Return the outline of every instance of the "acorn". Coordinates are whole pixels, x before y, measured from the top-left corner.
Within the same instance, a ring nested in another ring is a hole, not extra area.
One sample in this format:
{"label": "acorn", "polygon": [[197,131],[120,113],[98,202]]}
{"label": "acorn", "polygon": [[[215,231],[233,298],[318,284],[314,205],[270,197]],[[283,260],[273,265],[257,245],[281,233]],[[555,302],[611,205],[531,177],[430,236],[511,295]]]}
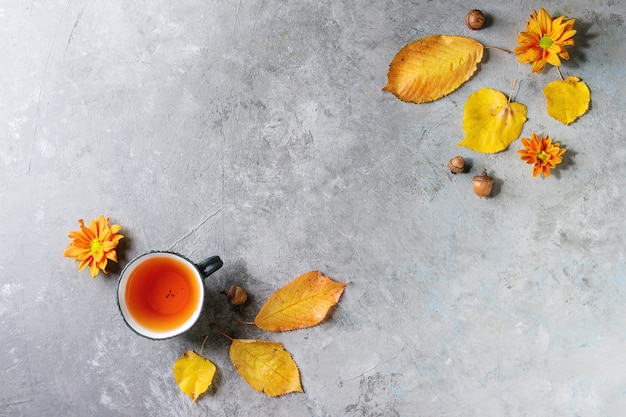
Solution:
{"label": "acorn", "polygon": [[487,197],[491,192],[493,187],[494,179],[486,174],[486,169],[484,169],[481,175],[473,176],[473,188],[475,193],[480,197]]}
{"label": "acorn", "polygon": [[465,162],[463,157],[461,156],[457,156],[453,158],[448,162],[448,167],[453,174],[460,173],[464,172],[465,166]]}
{"label": "acorn", "polygon": [[223,292],[227,298],[227,302],[232,305],[238,306],[244,304],[247,299],[247,294],[244,289],[240,287],[235,285],[231,285],[227,290]]}
{"label": "acorn", "polygon": [[477,9],[473,9],[468,12],[465,19],[465,22],[468,28],[472,30],[480,30],[484,25],[486,20],[484,15],[482,11]]}

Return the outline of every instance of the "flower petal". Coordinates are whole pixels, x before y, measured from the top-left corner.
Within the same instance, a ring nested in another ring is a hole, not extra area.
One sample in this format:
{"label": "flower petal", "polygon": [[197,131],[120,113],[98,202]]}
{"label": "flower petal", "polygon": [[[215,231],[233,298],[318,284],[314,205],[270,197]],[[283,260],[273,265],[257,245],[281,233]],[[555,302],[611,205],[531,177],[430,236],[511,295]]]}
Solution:
{"label": "flower petal", "polygon": [[106,258],[112,261],[117,262],[117,256],[115,251],[110,251],[106,253]]}
{"label": "flower petal", "polygon": [[93,258],[89,257],[81,261],[78,267],[78,271],[80,271],[82,270],[91,263],[92,259]]}
{"label": "flower petal", "polygon": [[92,278],[95,278],[97,275],[99,271],[99,269],[95,262],[92,262],[90,266],[90,271]]}
{"label": "flower petal", "polygon": [[541,73],[544,67],[545,67],[545,63],[546,63],[544,58],[541,59],[536,61],[532,63],[532,72]]}
{"label": "flower petal", "polygon": [[75,258],[80,257],[84,258],[86,256],[84,255],[89,255],[89,250],[82,247],[72,246],[68,246],[64,252],[63,255],[66,257]]}
{"label": "flower petal", "polygon": [[547,62],[551,64],[552,65],[557,67],[561,65],[561,60],[560,60],[558,55],[556,54],[547,54]]}

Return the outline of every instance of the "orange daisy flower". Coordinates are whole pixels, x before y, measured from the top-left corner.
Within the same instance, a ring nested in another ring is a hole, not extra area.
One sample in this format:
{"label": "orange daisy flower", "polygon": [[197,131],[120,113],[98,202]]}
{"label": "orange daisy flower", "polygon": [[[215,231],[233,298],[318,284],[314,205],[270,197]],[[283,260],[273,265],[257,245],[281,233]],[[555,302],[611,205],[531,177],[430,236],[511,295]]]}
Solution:
{"label": "orange daisy flower", "polygon": [[92,278],[95,278],[100,269],[106,274],[107,259],[117,262],[117,258],[115,249],[123,236],[117,233],[121,230],[121,226],[116,224],[109,226],[109,219],[100,214],[97,220],[92,219],[86,228],[83,219],[79,220],[80,231],[71,231],[68,236],[72,241],[68,244],[64,254],[65,257],[75,258],[74,262],[80,262],[78,269],[80,271],[89,265]]}
{"label": "orange daisy flower", "polygon": [[551,137],[547,136],[540,138],[533,132],[530,139],[526,138],[521,139],[525,149],[516,151],[521,154],[521,160],[525,161],[529,164],[534,164],[533,171],[533,177],[537,177],[542,172],[546,178],[550,176],[550,169],[553,169],[558,164],[562,162],[562,156],[567,150],[560,148],[560,143],[552,143]]}
{"label": "orange daisy flower", "polygon": [[515,55],[519,55],[518,60],[523,63],[532,63],[532,72],[541,73],[546,63],[550,64],[557,67],[561,65],[561,59],[569,60],[569,53],[564,47],[574,45],[573,36],[577,33],[573,28],[576,19],[565,20],[567,16],[561,16],[553,20],[545,9],[541,8],[539,12],[534,10],[524,32],[520,32],[517,41],[520,45],[514,48]]}

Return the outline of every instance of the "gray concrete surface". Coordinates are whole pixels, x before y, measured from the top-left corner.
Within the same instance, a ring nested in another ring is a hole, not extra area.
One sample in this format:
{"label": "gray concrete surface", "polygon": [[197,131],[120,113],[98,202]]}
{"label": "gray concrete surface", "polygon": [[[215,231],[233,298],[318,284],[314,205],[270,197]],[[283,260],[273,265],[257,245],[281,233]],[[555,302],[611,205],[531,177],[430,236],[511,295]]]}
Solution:
{"label": "gray concrete surface", "polygon": [[[621,0],[523,1],[298,1],[23,1],[1,0],[0,5],[0,370],[0,416],[587,416],[623,416],[626,409],[626,297],[624,196],[625,6]],[[489,50],[472,81],[444,99],[425,105],[405,104],[383,90],[392,56],[406,43],[434,33],[470,36],[485,44],[512,49],[532,10],[541,7],[576,18],[576,44],[562,72],[582,78],[592,90],[592,109],[575,124],[564,126],[546,114],[543,86],[558,77],[553,69],[536,76],[511,55]],[[187,335],[160,342],[142,339],[125,327],[115,304],[115,287],[121,268],[134,256],[150,249],[172,249],[197,260],[217,253],[226,265],[207,282],[208,300],[202,319]],[[520,84],[513,98],[529,107],[523,136],[546,132],[567,148],[565,161],[550,179],[531,177],[531,168],[518,159],[519,140],[503,153],[486,156],[461,148],[463,104],[471,92],[486,86],[508,93],[517,78]],[[252,319],[269,294],[302,273],[316,268],[339,281],[351,281],[335,313],[318,328],[272,335],[235,321]],[[229,341],[211,332],[212,322],[234,337],[281,341],[299,364],[305,393],[273,398],[254,392],[236,373],[228,358]],[[119,264],[94,280],[61,255],[80,217],[88,220],[102,213],[123,226]],[[187,349],[197,349],[208,334],[204,352],[219,368],[214,388],[194,404],[178,390],[172,374],[173,361]],[[485,167],[497,180],[494,197],[480,200],[472,193],[471,178]],[[239,311],[225,304],[220,291],[233,282],[246,287],[251,302]],[[464,27],[464,13],[478,6],[490,16],[490,27],[474,33]],[[461,153],[473,166],[469,174],[453,175],[446,171],[447,160]]]}

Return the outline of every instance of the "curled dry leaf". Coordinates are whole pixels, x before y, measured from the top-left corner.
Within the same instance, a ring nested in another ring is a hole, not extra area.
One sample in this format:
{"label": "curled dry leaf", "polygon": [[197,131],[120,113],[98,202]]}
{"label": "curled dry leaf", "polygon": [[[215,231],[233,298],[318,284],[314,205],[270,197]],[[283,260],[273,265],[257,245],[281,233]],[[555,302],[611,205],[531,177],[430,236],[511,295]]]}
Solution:
{"label": "curled dry leaf", "polygon": [[581,116],[588,110],[590,99],[590,91],[587,85],[578,78],[571,75],[564,80],[553,81],[545,86],[544,93],[547,103],[547,111],[549,115],[567,125],[571,123]]}
{"label": "curled dry leaf", "polygon": [[237,371],[250,386],[257,391],[272,396],[278,396],[293,392],[304,392],[301,385],[299,370],[290,353],[286,351],[281,343],[257,340],[233,339],[229,352],[230,358]]}
{"label": "curled dry leaf", "polygon": [[178,385],[182,392],[186,394],[195,402],[198,397],[207,390],[211,384],[216,371],[216,367],[212,362],[192,351],[188,350],[176,361],[173,367],[174,376]]}
{"label": "curled dry leaf", "polygon": [[524,124],[526,120],[527,109],[523,104],[511,102],[499,91],[488,88],[483,88],[469,95],[465,105],[463,124],[466,136],[458,145],[483,153],[496,153],[505,149],[520,136]]}
{"label": "curled dry leaf", "polygon": [[330,308],[337,303],[342,294],[347,283],[342,283],[334,281],[318,271],[312,271],[302,275],[282,288],[274,292],[263,306],[257,315],[254,322],[256,326],[265,330],[280,332],[310,327],[319,324],[326,316]]}
{"label": "curled dry leaf", "polygon": [[392,93],[401,100],[406,102],[421,103],[434,101],[456,90],[472,76],[483,56],[484,46],[475,40],[466,37],[446,35],[435,35],[423,38],[408,44],[399,51],[393,59],[390,65],[387,85],[382,89]]}

